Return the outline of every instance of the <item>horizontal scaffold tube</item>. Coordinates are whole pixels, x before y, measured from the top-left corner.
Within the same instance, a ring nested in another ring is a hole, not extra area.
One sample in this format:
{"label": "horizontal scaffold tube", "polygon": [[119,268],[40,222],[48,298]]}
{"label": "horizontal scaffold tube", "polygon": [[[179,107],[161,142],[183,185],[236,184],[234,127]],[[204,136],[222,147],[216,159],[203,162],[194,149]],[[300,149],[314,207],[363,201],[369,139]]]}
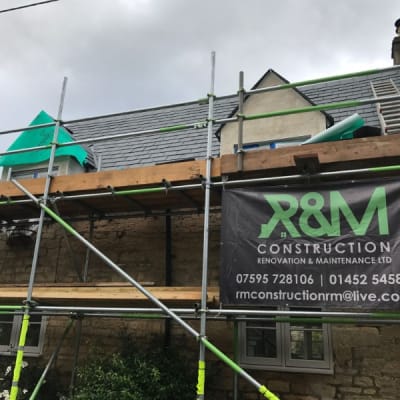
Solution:
{"label": "horizontal scaffold tube", "polygon": [[287,83],[263,88],[259,88],[246,91],[246,94],[254,94],[287,89],[307,86],[322,83],[351,78],[355,77],[359,77],[371,75],[382,72],[394,70],[400,68],[400,66],[396,65],[390,67],[378,69],[373,69],[355,72],[330,76],[308,80],[298,81],[291,83]]}
{"label": "horizontal scaffold tube", "polygon": [[189,333],[204,344],[212,352],[229,366],[235,365],[240,371],[241,376],[254,385],[260,393],[266,398],[270,400],[280,400],[276,396],[252,377],[244,370],[230,359],[213,345],[204,337],[199,334],[194,328],[173,312],[163,303],[145,288],[141,285],[121,268],[80,234],[70,225],[57,214],[32,194],[16,180],[12,179],[12,181],[16,186],[36,203],[36,205],[57,222],[68,232],[82,243],[88,248],[112,269],[131,284],[166,314],[172,318],[176,322]]}
{"label": "horizontal scaffold tube", "polygon": [[22,305],[0,305],[0,310],[4,311],[7,310],[23,310],[27,308],[26,306]]}
{"label": "horizontal scaffold tube", "polygon": [[[245,120],[253,120],[295,114],[317,111],[325,111],[344,108],[361,106],[363,105],[381,103],[400,99],[399,95],[393,96],[386,96],[378,98],[364,99],[336,102],[323,104],[300,108],[281,110],[272,112],[248,115],[239,115],[234,117],[222,119],[217,119],[212,122],[215,124],[223,124],[229,122],[234,122],[241,118]],[[206,125],[206,121],[200,121],[187,124],[177,125],[148,130],[137,131],[120,134],[91,138],[61,143],[57,143],[57,148],[67,147],[82,144],[90,144],[99,142],[116,140],[139,135],[170,132],[188,129],[199,128],[204,128]],[[51,148],[51,145],[40,146],[9,151],[0,153],[0,156],[47,149]]]}
{"label": "horizontal scaffold tube", "polygon": [[53,127],[56,125],[56,121],[48,123],[35,125],[33,127],[32,125],[22,128],[15,128],[8,130],[0,131],[0,135],[10,134],[11,133],[15,133],[23,131],[27,131],[45,128],[52,127]]}
{"label": "horizontal scaffold tube", "polygon": [[[244,90],[246,94],[255,94],[264,92],[281,90],[290,88],[301,87],[315,84],[356,77],[366,76],[382,72],[394,70],[400,68],[400,66],[391,66],[379,69],[372,69],[337,75],[329,76],[308,80],[298,81],[291,83],[284,84],[248,90]],[[79,123],[93,121],[104,118],[108,118],[128,115],[141,112],[157,110],[163,108],[163,106],[159,106],[157,107],[143,108],[130,111],[100,115],[65,121],[62,123],[67,124]],[[205,98],[193,101],[169,104],[168,107],[196,104],[200,102],[205,102],[209,99]],[[233,98],[237,98],[237,93],[235,93],[215,97],[215,100]]]}
{"label": "horizontal scaffold tube", "polygon": [[380,98],[372,99],[365,99],[345,101],[315,105],[306,107],[290,109],[274,111],[272,112],[256,114],[248,115],[242,115],[241,117],[245,120],[253,120],[281,116],[304,113],[318,111],[326,111],[343,108],[356,107],[364,105],[386,102],[396,100],[400,100],[400,95],[393,96],[385,96]]}
{"label": "horizontal scaffold tube", "polygon": [[302,179],[309,178],[319,178],[342,177],[348,175],[361,174],[376,173],[387,172],[400,171],[400,165],[390,165],[392,166],[374,167],[365,168],[346,170],[342,170],[322,172],[318,172],[313,174],[307,175],[301,174],[289,175],[277,176],[258,178],[246,179],[242,179],[227,181],[214,182],[212,185],[216,187],[221,186],[223,187],[230,186],[257,184],[275,182],[289,181]]}
{"label": "horizontal scaffold tube", "polygon": [[[328,76],[310,80],[306,80],[260,88],[248,90],[245,91],[246,94],[254,94],[271,91],[284,90],[284,89],[300,87],[314,84],[327,82],[355,77],[366,76],[382,72],[394,70],[400,68],[400,66],[394,66],[378,69],[373,69],[338,75]],[[163,105],[158,107],[143,108],[129,111],[92,116],[76,119],[61,121],[62,125],[74,124],[99,120],[99,119],[115,117],[129,115],[141,112],[156,110],[164,107]],[[49,127],[56,125],[56,120],[55,122],[20,128],[16,128],[0,131],[0,135]],[[197,104],[201,101],[206,101],[206,99],[199,100],[188,102],[169,104],[168,107],[176,106],[180,106],[193,104]],[[215,97],[216,100],[220,99],[237,98],[237,93],[231,94]]]}
{"label": "horizontal scaffold tube", "polygon": [[23,153],[36,151],[43,150],[50,150],[52,146],[50,145],[45,145],[41,146],[38,146],[26,148],[19,149],[6,151],[7,152],[0,152],[0,156],[9,155],[11,155]]}
{"label": "horizontal scaffold tube", "polygon": [[[378,173],[400,171],[400,165],[385,166],[364,168],[357,169],[322,172],[306,176],[302,174],[266,177],[261,178],[243,179],[227,181],[212,182],[210,187],[221,187],[267,183],[297,180],[312,177],[319,178],[338,177],[357,174]],[[203,183],[195,184],[171,186],[159,186],[139,189],[121,190],[111,190],[108,192],[73,195],[55,195],[53,201],[63,201],[103,197],[107,197],[129,195],[136,195],[154,192],[188,190],[198,189],[203,187]],[[14,200],[10,198],[0,202],[0,206],[34,203],[33,199],[22,199]]]}
{"label": "horizontal scaffold tube", "polygon": [[0,201],[0,206],[3,205],[8,205],[23,204],[32,203],[32,201],[30,200],[25,199],[21,200],[17,200],[7,199],[8,200]]}
{"label": "horizontal scaffold tube", "polygon": [[[332,311],[311,311],[281,310],[262,310],[236,309],[227,309],[219,308],[217,309],[207,309],[206,312],[212,318],[219,315],[229,317],[238,316],[242,316],[266,318],[295,318],[302,319],[323,318],[329,318],[333,321],[337,319],[345,320],[350,319],[354,320],[359,319],[376,321],[376,319],[393,320],[400,320],[400,312],[354,312]],[[125,314],[161,314],[162,308],[142,308],[104,307],[55,306],[39,306],[34,307],[33,311],[46,312],[56,312],[60,311],[74,313],[81,313],[89,316],[92,313],[116,313],[121,316]],[[196,311],[190,308],[171,308],[172,313],[183,315],[195,315]]]}
{"label": "horizontal scaffold tube", "polygon": [[[311,324],[344,324],[348,325],[361,324],[369,325],[400,324],[400,315],[395,316],[383,314],[379,316],[371,317],[367,318],[360,315],[356,317],[325,317],[316,315],[312,317],[300,316],[296,317],[262,316],[264,315],[252,316],[246,316],[246,310],[236,310],[242,314],[238,315],[231,315],[218,312],[218,315],[209,315],[207,310],[207,318],[211,321],[259,321],[279,323],[300,323],[306,325]],[[63,311],[31,311],[30,316],[37,315],[53,317],[98,318],[138,319],[139,320],[157,320],[170,319],[171,317],[165,314],[161,314],[162,310],[158,308],[158,313],[152,313],[147,309],[144,311],[134,313],[125,311],[122,313],[116,310],[112,311],[88,311],[70,312],[64,311],[64,307],[60,307]],[[199,320],[199,314],[193,311],[180,313],[173,309],[170,309],[183,320]],[[23,312],[4,312],[0,311],[0,315],[23,315]]]}
{"label": "horizontal scaffold tube", "polygon": [[[195,123],[180,125],[170,126],[148,130],[135,131],[122,134],[112,135],[100,137],[85,139],[78,140],[74,141],[61,143],[57,143],[57,148],[62,147],[67,147],[76,145],[81,144],[88,144],[106,141],[122,139],[129,137],[140,135],[149,134],[168,132],[177,131],[187,129],[198,128],[199,126],[203,126],[205,122]],[[11,150],[7,152],[0,153],[0,156],[5,155],[10,155],[40,150],[46,150],[50,149],[53,145],[46,145],[34,147],[15,150]],[[38,128],[38,125],[33,128]]]}
{"label": "horizontal scaffold tube", "polygon": [[[213,316],[207,315],[208,321],[226,321],[224,322],[235,321],[239,322],[246,321],[260,321],[276,323],[300,323],[306,325],[311,324],[331,324],[352,325],[357,324],[374,325],[378,324],[383,325],[387,324],[394,325],[400,324],[400,317],[394,317],[380,318],[368,319],[357,317],[358,318],[320,317],[316,316],[312,317],[284,317],[254,316],[245,316],[246,310],[242,310],[242,315],[238,316],[226,315],[217,315]],[[53,317],[98,318],[138,319],[139,320],[159,320],[170,319],[171,317],[165,314],[154,314],[144,312],[140,313],[96,312],[76,312],[76,313],[61,311],[62,312],[52,311],[34,311],[29,314]],[[194,321],[199,320],[200,316],[194,312],[181,314],[176,312],[172,309],[181,319]],[[14,313],[14,315],[24,315],[20,313]]]}

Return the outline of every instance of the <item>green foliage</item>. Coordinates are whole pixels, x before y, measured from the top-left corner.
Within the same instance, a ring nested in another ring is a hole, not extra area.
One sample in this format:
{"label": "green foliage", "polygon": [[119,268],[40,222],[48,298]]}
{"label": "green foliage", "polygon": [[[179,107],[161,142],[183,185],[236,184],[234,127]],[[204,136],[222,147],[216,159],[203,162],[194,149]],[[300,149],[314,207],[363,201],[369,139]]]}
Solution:
{"label": "green foliage", "polygon": [[165,400],[175,399],[187,400],[195,398],[195,386],[196,370],[177,349],[166,349],[156,345],[145,349],[137,349],[130,339],[126,339],[121,352],[106,356],[92,358],[78,373],[78,383],[76,392],[71,400]]}
{"label": "green foliage", "polygon": [[[43,368],[36,365],[33,361],[23,361],[21,374],[19,382],[18,400],[28,400],[42,373]],[[0,399],[8,400],[12,382],[14,363],[14,359],[11,357],[1,357],[0,362]],[[55,379],[55,373],[50,373],[40,391],[39,398],[42,400],[51,399],[53,400],[57,398],[57,387],[54,383]]]}

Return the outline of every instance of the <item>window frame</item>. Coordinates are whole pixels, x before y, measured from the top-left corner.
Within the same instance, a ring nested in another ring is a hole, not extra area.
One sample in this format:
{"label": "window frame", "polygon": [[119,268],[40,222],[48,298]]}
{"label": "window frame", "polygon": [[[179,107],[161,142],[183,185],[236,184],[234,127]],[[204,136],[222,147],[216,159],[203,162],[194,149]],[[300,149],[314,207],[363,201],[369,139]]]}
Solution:
{"label": "window frame", "polygon": [[[249,142],[243,143],[243,151],[267,150],[271,150],[284,147],[290,147],[299,146],[305,141],[309,139],[312,135],[300,135],[302,136],[287,137],[283,137],[279,138],[260,141]],[[233,146],[233,153],[236,154],[238,150],[238,145],[236,142]]]}
{"label": "window frame", "polygon": [[[22,323],[23,315],[20,314],[16,315],[11,314],[12,318],[10,335],[8,345],[4,344],[0,344],[0,355],[5,356],[14,356],[18,350],[18,346],[20,334]],[[42,354],[44,345],[46,328],[47,326],[47,316],[39,315],[41,317],[40,322],[32,321],[32,315],[30,318],[30,325],[36,325],[40,324],[40,327],[38,337],[38,342],[37,346],[24,345],[24,355],[30,357],[37,357]],[[0,317],[0,324],[7,321],[3,321]],[[29,328],[28,330],[28,338],[29,336]]]}
{"label": "window frame", "polygon": [[[250,363],[250,365],[257,365],[261,362],[272,367],[280,367],[283,362],[282,357],[283,353],[282,348],[283,344],[282,340],[282,326],[279,324],[275,324],[276,342],[277,358],[267,357],[251,356],[247,356],[247,328],[247,322],[241,322],[239,325],[240,349],[240,354],[241,364],[247,367],[247,363]],[[242,359],[243,354],[245,356],[246,362],[244,363]],[[264,321],[260,320],[258,322],[262,323]],[[244,336],[245,340],[242,340]]]}
{"label": "window frame", "polygon": [[[48,168],[46,167],[35,168],[33,167],[27,167],[29,168],[15,169],[11,170],[11,178],[19,180],[22,179],[35,179],[39,178],[46,177],[48,172]],[[52,174],[56,176],[59,174],[59,169],[61,168],[57,165],[53,166]]]}
{"label": "window frame", "polygon": [[[331,328],[329,324],[323,323],[318,324],[318,317],[316,317],[316,323],[321,326],[323,338],[323,350],[324,360],[298,359],[291,358],[291,325],[293,327],[290,322],[276,322],[276,334],[277,358],[272,358],[252,356],[247,355],[247,321],[240,321],[238,326],[239,330],[239,359],[240,365],[246,368],[251,369],[305,373],[328,374],[333,374],[333,352],[332,345]],[[298,325],[303,328],[312,327],[312,325],[299,323]]]}

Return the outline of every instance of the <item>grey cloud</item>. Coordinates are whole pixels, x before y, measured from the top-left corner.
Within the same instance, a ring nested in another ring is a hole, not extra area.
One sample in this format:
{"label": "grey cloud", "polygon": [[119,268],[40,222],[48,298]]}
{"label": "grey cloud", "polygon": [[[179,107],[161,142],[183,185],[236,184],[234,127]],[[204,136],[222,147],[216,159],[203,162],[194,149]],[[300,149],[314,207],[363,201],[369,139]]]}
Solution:
{"label": "grey cloud", "polygon": [[[397,0],[378,2],[374,0],[302,0],[250,0],[245,2],[237,0],[61,0],[56,3],[16,12],[0,15],[0,34],[3,39],[0,45],[0,129],[26,125],[41,108],[55,115],[63,76],[69,77],[65,108],[65,118],[72,118],[190,100],[205,96],[209,89],[210,51],[217,51],[216,94],[236,93],[238,71],[245,70],[246,87],[251,86],[269,68],[273,68],[292,81],[343,72],[350,72],[354,67],[365,68],[391,64],[390,45],[394,32],[393,23],[400,15],[400,6]],[[17,3],[5,1],[3,7]]]}

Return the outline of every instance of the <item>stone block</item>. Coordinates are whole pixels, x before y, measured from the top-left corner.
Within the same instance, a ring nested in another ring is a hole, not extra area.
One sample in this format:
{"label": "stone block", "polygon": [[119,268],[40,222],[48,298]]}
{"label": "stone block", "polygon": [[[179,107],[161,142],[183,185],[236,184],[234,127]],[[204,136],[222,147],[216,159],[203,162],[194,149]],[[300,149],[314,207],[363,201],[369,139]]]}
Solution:
{"label": "stone block", "polygon": [[271,380],[267,382],[267,388],[273,392],[284,393],[289,393],[290,391],[290,385],[288,381],[280,380]]}
{"label": "stone block", "polygon": [[382,374],[387,376],[400,378],[400,360],[394,360],[396,361],[392,361],[386,362],[382,370]]}
{"label": "stone block", "polygon": [[344,377],[350,377],[358,374],[359,373],[359,369],[354,368],[351,366],[343,366],[345,367],[336,366],[335,369],[335,375],[341,376]]}
{"label": "stone block", "polygon": [[[384,358],[368,358],[370,359],[363,359],[360,368],[360,373],[363,375],[376,376],[380,376],[383,368],[384,368],[386,362]],[[381,353],[381,357],[384,355],[382,354]]]}
{"label": "stone block", "polygon": [[364,387],[372,387],[374,386],[374,382],[372,378],[368,377],[367,377],[358,376],[354,377],[354,384],[355,386]]}
{"label": "stone block", "polygon": [[254,392],[244,392],[246,393],[242,393],[242,397],[240,397],[244,400],[258,400],[259,398],[259,397],[258,393]]}
{"label": "stone block", "polygon": [[367,327],[347,326],[343,327],[336,327],[333,331],[333,342],[335,349],[339,346],[350,348],[354,348],[368,346],[377,346],[379,343],[379,338],[380,336],[379,329],[375,327]]}
{"label": "stone block", "polygon": [[311,392],[314,396],[315,395],[319,396],[321,400],[329,400],[335,398],[336,392],[336,387],[331,385],[319,383],[312,383],[311,385],[310,383]]}
{"label": "stone block", "polygon": [[359,394],[363,391],[362,390],[360,387],[346,386],[340,386],[338,389],[338,390],[340,393],[349,394]]}
{"label": "stone block", "polygon": [[362,394],[371,395],[375,395],[377,393],[376,389],[372,388],[366,388],[368,389],[363,389]]}
{"label": "stone block", "polygon": [[317,397],[312,396],[308,395],[304,395],[288,394],[289,395],[285,395],[281,396],[281,400],[319,400],[319,398]]}
{"label": "stone block", "polygon": [[378,393],[382,396],[386,396],[397,395],[400,391],[400,380],[393,377],[383,376],[375,377],[375,384],[378,389]]}

